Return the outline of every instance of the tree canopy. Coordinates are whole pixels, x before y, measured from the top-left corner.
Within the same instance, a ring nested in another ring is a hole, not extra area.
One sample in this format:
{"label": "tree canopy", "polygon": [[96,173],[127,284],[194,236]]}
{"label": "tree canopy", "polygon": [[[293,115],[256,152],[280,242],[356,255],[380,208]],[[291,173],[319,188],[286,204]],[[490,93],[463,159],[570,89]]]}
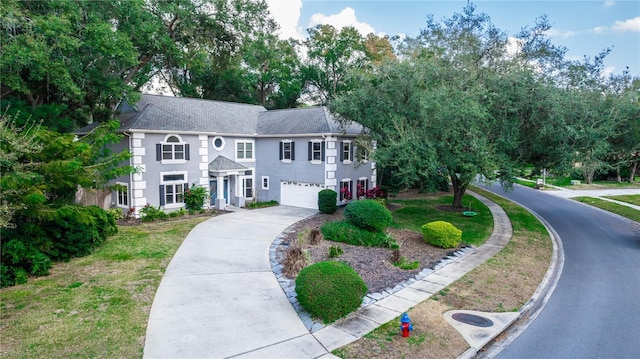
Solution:
{"label": "tree canopy", "polygon": [[[637,163],[637,139],[635,130],[638,122],[637,91],[630,90],[633,82],[627,77],[606,79],[602,72],[602,60],[609,51],[604,51],[593,59],[586,58],[582,61],[567,61],[563,59],[566,49],[552,45],[544,33],[549,27],[546,17],[539,18],[533,27],[524,29],[512,39],[492,24],[488,15],[476,12],[474,4],[468,3],[461,12],[441,21],[429,17],[425,28],[418,37],[406,39],[399,47],[399,59],[389,59],[371,71],[350,71],[349,80],[356,85],[338,94],[330,103],[330,107],[344,122],[357,121],[367,128],[365,135],[377,142],[375,157],[379,168],[391,168],[397,183],[407,186],[430,184],[434,186],[442,176],[448,177],[453,186],[454,194],[453,206],[461,207],[462,197],[468,185],[479,175],[489,179],[499,178],[506,187],[511,184],[515,168],[526,164],[567,170],[579,164],[589,184],[595,172],[606,168],[613,157],[626,164]],[[509,50],[514,43],[518,45],[518,51]],[[614,155],[613,148],[622,151]]]}

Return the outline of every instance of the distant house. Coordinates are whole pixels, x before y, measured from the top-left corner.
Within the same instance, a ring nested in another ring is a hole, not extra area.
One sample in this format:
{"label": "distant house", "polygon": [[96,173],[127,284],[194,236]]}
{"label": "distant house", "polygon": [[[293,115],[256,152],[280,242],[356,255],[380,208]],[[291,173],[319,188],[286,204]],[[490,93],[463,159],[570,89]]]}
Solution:
{"label": "distant house", "polygon": [[376,185],[376,165],[365,158],[355,158],[354,140],[361,131],[361,126],[354,124],[342,129],[325,107],[302,108],[270,111],[261,106],[187,98],[172,97],[144,94],[136,105],[123,103],[119,106],[120,130],[125,136],[116,150],[128,150],[132,153],[131,164],[139,168],[139,172],[116,180],[120,189],[112,193],[112,205],[123,208],[134,207],[136,211],[148,204],[168,210],[184,207],[184,191],[193,184],[208,188],[210,195],[210,205],[222,210],[227,205],[243,207],[247,202],[277,200],[280,204],[317,209],[317,193],[326,187],[339,193],[338,204],[346,203],[340,190],[344,188],[354,194],[358,184],[368,190]]}

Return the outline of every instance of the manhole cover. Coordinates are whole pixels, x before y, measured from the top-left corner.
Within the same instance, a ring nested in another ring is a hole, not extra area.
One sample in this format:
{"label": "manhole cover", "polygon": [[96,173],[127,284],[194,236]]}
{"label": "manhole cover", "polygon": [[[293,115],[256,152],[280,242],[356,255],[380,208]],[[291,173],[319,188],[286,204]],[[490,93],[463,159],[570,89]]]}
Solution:
{"label": "manhole cover", "polygon": [[453,313],[452,318],[460,322],[471,325],[481,327],[490,327],[494,325],[493,321],[487,318],[482,317],[477,315],[465,313]]}

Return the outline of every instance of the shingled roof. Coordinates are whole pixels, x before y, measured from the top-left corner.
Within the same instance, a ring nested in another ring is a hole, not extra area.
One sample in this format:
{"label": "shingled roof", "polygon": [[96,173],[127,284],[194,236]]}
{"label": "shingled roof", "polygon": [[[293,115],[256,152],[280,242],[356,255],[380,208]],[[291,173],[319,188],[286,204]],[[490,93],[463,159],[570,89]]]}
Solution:
{"label": "shingled roof", "polygon": [[353,124],[343,129],[340,125],[331,115],[325,107],[311,107],[309,108],[300,108],[280,110],[274,110],[260,113],[258,123],[257,133],[260,135],[284,135],[323,134],[329,134],[344,133],[356,135],[361,132],[362,128],[359,124]]}
{"label": "shingled roof", "polygon": [[267,111],[264,107],[260,106],[227,102],[178,97],[143,94],[140,101],[135,106],[137,112],[124,112],[120,118],[122,122],[121,130],[146,130],[210,132],[224,134],[241,134],[254,135],[259,113]]}
{"label": "shingled roof", "polygon": [[209,163],[208,168],[209,172],[214,175],[228,171],[243,171],[249,169],[242,165],[223,156],[217,156],[214,160]]}
{"label": "shingled roof", "polygon": [[316,107],[274,110],[268,111],[262,106],[189,98],[143,94],[140,101],[134,106],[124,103],[119,108],[122,131],[138,130],[188,132],[198,132],[237,135],[265,136],[274,135],[336,134],[341,133],[356,135],[361,132],[362,128],[359,124],[352,124],[343,129],[325,107]]}

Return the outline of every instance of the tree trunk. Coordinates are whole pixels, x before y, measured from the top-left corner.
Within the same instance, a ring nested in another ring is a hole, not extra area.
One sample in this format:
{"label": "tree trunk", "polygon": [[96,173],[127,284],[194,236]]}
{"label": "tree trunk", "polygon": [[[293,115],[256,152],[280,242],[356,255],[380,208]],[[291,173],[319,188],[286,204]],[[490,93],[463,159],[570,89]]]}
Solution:
{"label": "tree trunk", "polygon": [[636,170],[637,172],[638,161],[634,161],[631,163],[633,163],[630,169],[630,176],[629,180],[632,184],[634,182],[635,178]]}
{"label": "tree trunk", "polygon": [[456,175],[451,175],[450,178],[451,178],[454,195],[452,206],[454,208],[462,208],[462,200],[467,188],[468,183],[462,183]]}

